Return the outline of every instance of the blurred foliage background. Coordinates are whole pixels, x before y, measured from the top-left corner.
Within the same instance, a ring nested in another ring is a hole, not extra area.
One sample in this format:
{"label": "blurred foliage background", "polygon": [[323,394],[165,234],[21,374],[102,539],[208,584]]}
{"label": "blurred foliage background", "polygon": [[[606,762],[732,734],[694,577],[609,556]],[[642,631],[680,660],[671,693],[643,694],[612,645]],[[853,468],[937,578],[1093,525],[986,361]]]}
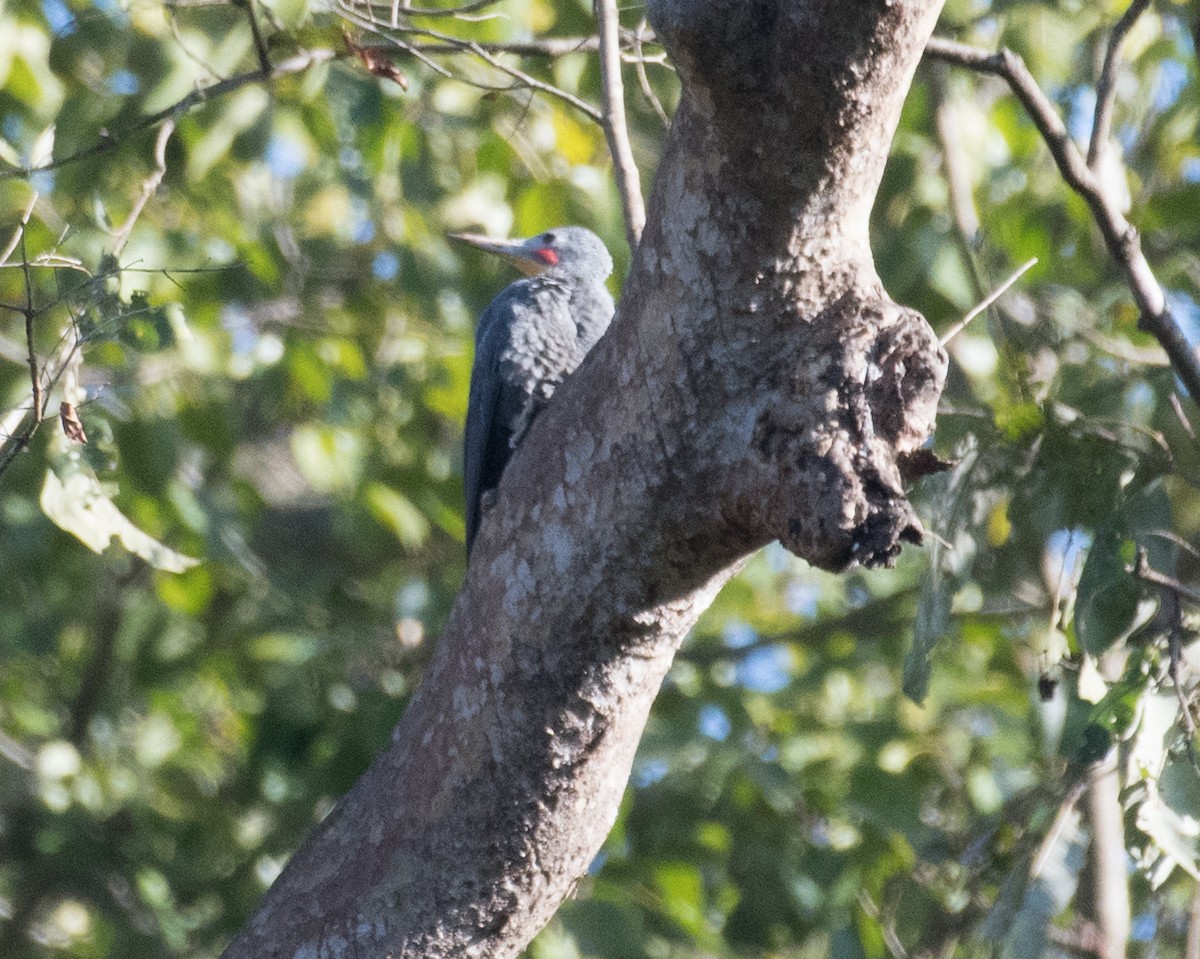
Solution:
{"label": "blurred foliage background", "polygon": [[[615,251],[617,290],[629,260],[603,134],[582,112],[494,63],[596,104],[600,94],[590,5],[578,0],[499,0],[457,17],[399,11],[395,29],[370,22],[371,8],[275,0],[251,8],[273,77],[265,78],[245,0],[2,0],[0,19],[0,394],[6,410],[0,472],[0,957],[215,957],[300,840],[388,740],[463,578],[460,450],[475,315],[511,276],[500,265],[447,245],[447,229],[525,235],[568,221],[591,225]],[[828,577],[771,547],[724,591],[683,649],[655,707],[617,827],[576,895],[529,950],[533,959],[757,956],[812,957],[1101,955],[1112,887],[1131,904],[1130,956],[1200,957],[1200,787],[1179,705],[1193,684],[1188,609],[1127,573],[1140,545],[1154,568],[1189,585],[1199,580],[1196,415],[1138,318],[1083,204],[1065,188],[1037,132],[1001,83],[926,63],[908,101],[874,217],[876,259],[888,290],[944,331],[1028,257],[1040,261],[998,305],[956,337],[935,447],[958,465],[915,491],[921,514],[944,543],[906,551],[895,570]],[[1175,312],[1194,331],[1200,295],[1200,149],[1195,4],[1161,0],[1133,28],[1118,79],[1114,154],[1105,174],[1123,192]],[[1024,56],[1081,143],[1090,133],[1098,61],[1123,2],[949,0],[938,32],[989,48],[1006,43]],[[658,47],[638,40],[643,5],[623,7],[632,146],[648,185],[678,89]],[[52,414],[28,442],[27,316],[53,415],[64,398],[76,407],[90,443],[70,443]],[[343,30],[357,43],[383,44],[403,77],[376,77],[347,48]],[[1101,812],[1117,810],[1118,869],[1097,868]],[[1115,789],[1082,791],[1097,759],[1116,756]],[[502,44],[550,39],[575,51],[504,53]],[[1183,646],[1179,695],[1168,677],[1171,634]],[[969,190],[952,197],[946,170],[958,164]]]}

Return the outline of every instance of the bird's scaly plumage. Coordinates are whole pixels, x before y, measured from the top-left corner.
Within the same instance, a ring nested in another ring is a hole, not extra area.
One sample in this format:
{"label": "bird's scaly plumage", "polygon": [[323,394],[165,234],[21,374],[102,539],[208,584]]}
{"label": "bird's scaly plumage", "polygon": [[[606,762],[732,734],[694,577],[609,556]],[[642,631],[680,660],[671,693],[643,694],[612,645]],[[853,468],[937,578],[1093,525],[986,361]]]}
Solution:
{"label": "bird's scaly plumage", "polygon": [[480,525],[483,494],[496,487],[511,455],[535,417],[560,385],[577,367],[608,326],[615,306],[604,282],[612,271],[612,260],[599,237],[582,227],[559,227],[525,241],[500,245],[475,237],[458,238],[518,261],[528,272],[537,267],[538,273],[508,285],[484,311],[476,329],[476,348],[469,395],[464,454],[467,548],[469,553]]}

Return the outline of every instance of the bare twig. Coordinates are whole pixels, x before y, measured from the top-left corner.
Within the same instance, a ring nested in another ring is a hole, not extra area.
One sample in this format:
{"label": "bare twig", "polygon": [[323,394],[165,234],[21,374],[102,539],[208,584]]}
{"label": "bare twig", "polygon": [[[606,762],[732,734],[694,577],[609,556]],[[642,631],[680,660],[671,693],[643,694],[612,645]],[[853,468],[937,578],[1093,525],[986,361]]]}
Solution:
{"label": "bare twig", "polygon": [[963,330],[972,320],[985,311],[993,304],[1030,269],[1038,262],[1036,257],[1030,259],[1020,267],[998,287],[982,301],[978,304],[940,338],[940,343],[943,347]]}
{"label": "bare twig", "polygon": [[956,230],[962,243],[969,249],[973,249],[977,241],[980,228],[980,220],[974,201],[973,190],[966,152],[961,135],[961,127],[955,115],[955,103],[944,82],[943,71],[939,69],[935,89],[937,101],[935,118],[938,137],[946,173],[951,211]]}
{"label": "bare twig", "polygon": [[[585,101],[562,89],[539,80],[499,59],[481,44],[429,29],[404,27],[399,33],[428,37],[458,52],[472,54],[494,68],[518,81],[519,85],[542,92],[566,102],[598,124],[603,123],[600,111]],[[377,21],[363,15],[350,0],[339,0],[338,7],[342,14],[364,28],[383,37],[400,49],[413,55],[442,75],[451,76],[450,72],[432,61],[419,47],[401,40]],[[498,87],[459,77],[461,81],[483,89],[499,92],[509,92],[513,87]]]}
{"label": "bare twig", "polygon": [[261,76],[266,77],[270,75],[272,69],[267,46],[261,31],[254,5],[256,0],[235,0],[235,4],[243,7],[246,11],[252,34]]}
{"label": "bare twig", "polygon": [[12,737],[0,730],[0,756],[6,759],[22,769],[29,770],[34,769],[35,757],[34,753]]}
{"label": "bare twig", "polygon": [[1168,674],[1174,687],[1187,737],[1186,744],[1189,759],[1194,767],[1200,771],[1195,752],[1196,726],[1189,700],[1180,678],[1179,668],[1182,657],[1184,633],[1180,600],[1185,599],[1200,605],[1200,593],[1173,578],[1150,568],[1147,550],[1143,547],[1138,547],[1134,566],[1126,570],[1142,581],[1158,586],[1161,594],[1162,612],[1167,624],[1168,652]]}
{"label": "bare twig", "polygon": [[1075,812],[1076,806],[1086,787],[1086,780],[1081,780],[1072,784],[1061,802],[1051,825],[1030,864],[1029,878],[1034,881],[1040,876],[1054,849]]}
{"label": "bare twig", "polygon": [[[594,52],[599,49],[598,36],[584,37],[549,37],[526,40],[477,43],[481,48],[492,54],[510,54],[526,57],[542,57],[553,59],[579,52]],[[405,44],[406,49],[412,49],[430,55],[466,53],[467,40],[456,39],[443,42]],[[359,25],[369,22],[381,30],[394,31],[383,35],[393,38],[395,33],[427,34],[431,32],[414,27],[403,26],[395,28],[375,20],[369,20],[356,10],[362,5],[355,3],[351,9],[342,3],[342,12]]]}
{"label": "bare twig", "polygon": [[1172,391],[1170,395],[1170,401],[1176,416],[1184,430],[1194,443],[1197,439],[1197,434],[1190,420],[1185,413],[1176,392]]}
{"label": "bare twig", "polygon": [[199,87],[172,105],[140,119],[115,133],[104,135],[94,144],[77,152],[34,168],[22,167],[0,170],[0,181],[15,178],[27,178],[36,173],[57,169],[113,150],[134,134],[156,127],[169,118],[177,118],[199,105],[226,95],[253,83],[277,80],[281,78],[303,72],[316,65],[337,59],[338,53],[328,49],[316,49],[299,53],[275,65],[266,76],[259,70],[240,74],[204,87]]}
{"label": "bare twig", "polygon": [[631,251],[636,250],[645,222],[645,209],[639,174],[631,149],[625,111],[620,52],[619,19],[615,0],[594,0],[593,4],[600,46],[600,68],[603,111],[602,123],[614,166],[614,173],[623,208],[628,243]]}
{"label": "bare twig", "polygon": [[1173,577],[1168,576],[1153,569],[1149,564],[1147,553],[1144,548],[1139,548],[1134,566],[1127,568],[1128,573],[1145,582],[1172,590],[1181,598],[1191,603],[1200,605],[1200,592],[1182,583]]}
{"label": "bare twig", "polygon": [[407,0],[393,0],[390,9],[393,27],[398,25],[398,20],[401,13],[409,17],[415,16],[426,17],[451,17],[460,18],[496,3],[500,0],[476,0],[458,7],[450,8],[416,8],[409,6]]}
{"label": "bare twig", "polygon": [[507,74],[526,86],[560,99],[569,104],[598,124],[602,124],[603,120],[600,111],[587,102],[564,90],[536,79],[520,70],[505,63],[487,52],[478,43],[470,42],[467,47],[470,51],[496,69]]}
{"label": "bare twig", "polygon": [[0,266],[6,265],[24,235],[27,224],[39,197],[38,193],[34,191],[9,242],[0,254]]}
{"label": "bare twig", "polygon": [[[32,397],[29,404],[11,410],[0,418],[0,476],[4,473],[19,453],[27,446],[43,420],[45,412],[45,399],[39,405]],[[58,382],[82,343],[73,327],[50,358],[43,364],[38,389],[38,398],[47,396]]]}
{"label": "bare twig", "polygon": [[1149,6],[1151,0],[1134,0],[1129,7],[1113,27],[1096,87],[1096,103],[1092,130],[1087,155],[1087,164],[1094,171],[1098,169],[1104,151],[1108,149],[1116,90],[1116,78],[1123,44],[1134,23]]}
{"label": "bare twig", "polygon": [[21,309],[24,319],[28,366],[32,391],[32,406],[33,426],[34,430],[40,422],[44,411],[40,376],[35,345],[35,320],[37,313],[33,305],[33,288],[28,256],[26,239],[28,224],[33,208],[32,202],[28,207],[20,223],[18,245],[20,250],[24,292],[24,305]]}
{"label": "bare twig", "polygon": [[670,128],[670,120],[660,100],[651,86],[646,68],[646,62],[643,52],[643,45],[647,38],[648,32],[647,21],[643,17],[634,32],[634,50],[635,54],[633,61],[640,89],[666,129]]}
{"label": "bare twig", "polygon": [[155,168],[143,182],[141,192],[125,221],[113,234],[114,240],[113,255],[119,257],[127,243],[136,222],[148,202],[157,190],[166,172],[166,150],[168,142],[176,126],[176,120],[172,117],[165,120],[159,130],[155,146]]}
{"label": "bare twig", "polygon": [[1095,176],[1069,134],[1056,109],[1038,85],[1019,56],[1006,48],[994,52],[935,37],[927,43],[926,52],[932,58],[1004,79],[1022,104],[1045,141],[1065,181],[1087,204],[1112,256],[1124,270],[1127,284],[1140,311],[1139,326],[1156,337],[1167,353],[1174,370],[1194,400],[1200,402],[1200,357],[1190,346],[1182,330],[1168,308],[1163,290],[1143,254],[1137,232],[1125,218],[1116,201]]}
{"label": "bare twig", "polygon": [[980,236],[980,221],[974,198],[968,158],[957,116],[957,104],[948,86],[944,68],[933,71],[932,88],[936,104],[935,112],[936,128],[942,155],[948,189],[950,209],[955,236],[964,267],[971,281],[976,299],[981,299],[986,295],[987,287],[976,253]]}

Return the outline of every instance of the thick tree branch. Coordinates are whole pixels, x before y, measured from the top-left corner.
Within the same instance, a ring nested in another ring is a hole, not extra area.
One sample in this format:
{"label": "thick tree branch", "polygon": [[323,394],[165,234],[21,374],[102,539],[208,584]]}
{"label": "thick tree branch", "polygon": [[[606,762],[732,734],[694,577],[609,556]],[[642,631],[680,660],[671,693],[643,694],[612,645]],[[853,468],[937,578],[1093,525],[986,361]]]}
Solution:
{"label": "thick tree branch", "polygon": [[1136,229],[1126,220],[1117,203],[1096,177],[1070,136],[1055,107],[1037,84],[1019,56],[1007,49],[991,52],[940,38],[932,38],[926,48],[927,55],[935,59],[1000,77],[1006,81],[1043,137],[1065,182],[1085,200],[1112,256],[1121,267],[1140,313],[1139,326],[1156,337],[1166,352],[1175,371],[1194,401],[1200,402],[1200,355],[1191,347],[1177,321],[1168,308],[1163,290],[1143,254]]}
{"label": "thick tree branch", "polygon": [[645,210],[638,170],[632,153],[625,112],[624,91],[621,73],[622,63],[620,53],[619,19],[615,0],[593,0],[599,40],[603,127],[614,167],[614,175],[622,203],[628,244],[631,251],[635,250],[645,224]]}
{"label": "thick tree branch", "polygon": [[647,13],[681,75],[683,94],[650,200],[645,229],[614,325],[534,424],[506,469],[474,546],[467,578],[420,687],[401,720],[391,745],[295,856],[226,956],[230,958],[513,957],[546,921],[592,860],[616,815],[646,715],[679,643],[720,587],[753,551],[773,539],[827,569],[889,562],[921,529],[902,488],[901,465],[929,436],[947,360],[923,318],[886,298],[869,250],[869,215],[905,94],[941,0],[764,0],[654,0]]}

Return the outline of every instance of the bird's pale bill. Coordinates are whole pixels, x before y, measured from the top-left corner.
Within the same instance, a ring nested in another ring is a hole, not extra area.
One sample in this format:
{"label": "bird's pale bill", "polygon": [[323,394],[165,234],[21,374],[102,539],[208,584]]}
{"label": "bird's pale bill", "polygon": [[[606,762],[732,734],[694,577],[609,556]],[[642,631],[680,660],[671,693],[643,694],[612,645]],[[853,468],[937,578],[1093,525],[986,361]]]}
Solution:
{"label": "bird's pale bill", "polygon": [[536,276],[558,263],[558,255],[554,249],[545,243],[541,235],[526,239],[497,240],[479,234],[463,233],[450,233],[449,238],[501,257],[507,260],[528,276]]}

